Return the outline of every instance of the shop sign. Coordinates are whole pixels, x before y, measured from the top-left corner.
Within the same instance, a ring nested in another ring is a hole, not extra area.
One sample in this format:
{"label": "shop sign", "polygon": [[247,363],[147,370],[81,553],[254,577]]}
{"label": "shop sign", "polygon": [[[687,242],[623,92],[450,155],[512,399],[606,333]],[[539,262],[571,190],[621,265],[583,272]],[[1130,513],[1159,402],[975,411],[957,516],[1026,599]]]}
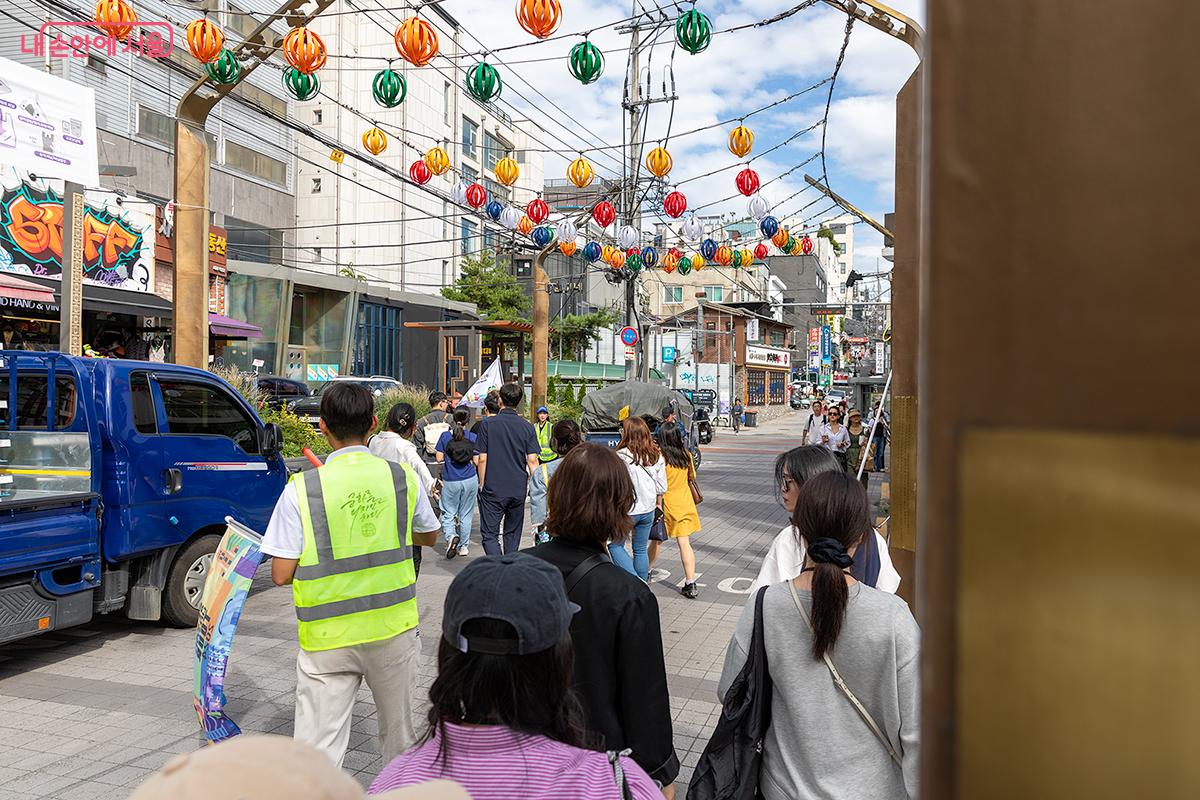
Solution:
{"label": "shop sign", "polygon": [[4,296],[0,294],[0,308],[16,312],[23,312],[57,316],[61,312],[58,304]]}
{"label": "shop sign", "polygon": [[312,382],[327,382],[339,377],[339,364],[308,364],[306,368],[306,380]]}
{"label": "shop sign", "polygon": [[844,315],[846,311],[845,306],[816,306],[811,309],[811,313],[815,316],[840,316]]}
{"label": "shop sign", "polygon": [[820,355],[822,365],[830,365],[832,362],[832,331],[829,325],[820,327]]}
{"label": "shop sign", "polygon": [[[72,181],[83,186],[99,186],[99,176],[94,89],[0,57],[0,72],[3,76],[3,91],[0,96],[0,160],[6,168],[5,173],[33,173],[43,178]],[[43,36],[37,35],[35,42],[42,46]]]}
{"label": "shop sign", "polygon": [[214,226],[210,226],[208,241],[209,263],[209,273],[220,275],[227,275],[227,233],[225,229]]}
{"label": "shop sign", "polygon": [[790,368],[790,351],[775,348],[753,345],[746,345],[746,364],[761,365],[782,368]]}
{"label": "shop sign", "polygon": [[834,372],[833,375],[833,384],[849,384],[849,377],[848,373],[840,372]]}
{"label": "shop sign", "polygon": [[757,318],[753,318],[746,321],[746,337],[747,341],[760,341],[760,322]]}

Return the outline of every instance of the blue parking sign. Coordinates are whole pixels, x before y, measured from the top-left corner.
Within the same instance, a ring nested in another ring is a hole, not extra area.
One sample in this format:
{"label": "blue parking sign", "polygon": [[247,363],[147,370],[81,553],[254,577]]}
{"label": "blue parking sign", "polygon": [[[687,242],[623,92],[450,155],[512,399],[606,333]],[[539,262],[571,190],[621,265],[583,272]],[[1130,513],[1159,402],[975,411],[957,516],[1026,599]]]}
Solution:
{"label": "blue parking sign", "polygon": [[666,364],[675,362],[677,357],[677,348],[673,346],[662,346],[662,362]]}

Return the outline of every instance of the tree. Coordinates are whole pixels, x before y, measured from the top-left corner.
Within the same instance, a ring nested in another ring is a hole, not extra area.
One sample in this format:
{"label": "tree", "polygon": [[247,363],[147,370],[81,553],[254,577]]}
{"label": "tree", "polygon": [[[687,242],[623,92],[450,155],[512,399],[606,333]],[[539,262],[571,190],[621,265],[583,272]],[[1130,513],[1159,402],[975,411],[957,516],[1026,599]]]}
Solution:
{"label": "tree", "polygon": [[824,238],[828,240],[832,246],[834,253],[839,255],[841,252],[841,246],[837,241],[832,231],[827,227],[821,226],[818,231],[817,238]]}
{"label": "tree", "polygon": [[552,336],[556,340],[561,336],[560,358],[584,351],[591,343],[600,339],[601,330],[611,327],[618,321],[620,315],[613,309],[602,309],[597,311],[581,315],[567,315],[554,322],[555,332]]}
{"label": "tree", "polygon": [[447,299],[475,304],[483,317],[493,320],[525,320],[530,301],[513,275],[503,266],[497,264],[492,251],[484,250],[477,254],[463,258],[460,276],[452,285],[442,289],[441,293]]}

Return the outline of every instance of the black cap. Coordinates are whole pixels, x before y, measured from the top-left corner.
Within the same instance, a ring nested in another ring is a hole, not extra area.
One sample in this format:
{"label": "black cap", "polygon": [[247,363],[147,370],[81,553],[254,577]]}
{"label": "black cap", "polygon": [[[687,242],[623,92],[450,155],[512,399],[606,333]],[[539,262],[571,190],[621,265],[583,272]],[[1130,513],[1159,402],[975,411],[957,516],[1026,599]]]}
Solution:
{"label": "black cap", "polygon": [[[496,655],[523,655],[545,651],[555,646],[567,636],[572,615],[580,608],[567,599],[562,572],[542,559],[523,553],[512,553],[476,559],[453,579],[445,600],[443,620],[443,639],[460,651]],[[497,639],[462,635],[463,624],[476,619],[496,619],[512,625],[516,632],[517,639]]]}

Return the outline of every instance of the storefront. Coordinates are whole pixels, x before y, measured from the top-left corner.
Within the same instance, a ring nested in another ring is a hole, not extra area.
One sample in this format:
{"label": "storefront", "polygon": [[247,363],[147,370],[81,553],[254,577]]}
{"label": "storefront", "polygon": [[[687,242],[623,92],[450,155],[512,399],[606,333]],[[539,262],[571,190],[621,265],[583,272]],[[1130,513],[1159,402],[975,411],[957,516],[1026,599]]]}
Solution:
{"label": "storefront", "polygon": [[787,403],[787,389],[791,371],[791,352],[785,349],[751,344],[745,346],[746,392],[747,405],[755,406],[770,405],[781,405]]}

